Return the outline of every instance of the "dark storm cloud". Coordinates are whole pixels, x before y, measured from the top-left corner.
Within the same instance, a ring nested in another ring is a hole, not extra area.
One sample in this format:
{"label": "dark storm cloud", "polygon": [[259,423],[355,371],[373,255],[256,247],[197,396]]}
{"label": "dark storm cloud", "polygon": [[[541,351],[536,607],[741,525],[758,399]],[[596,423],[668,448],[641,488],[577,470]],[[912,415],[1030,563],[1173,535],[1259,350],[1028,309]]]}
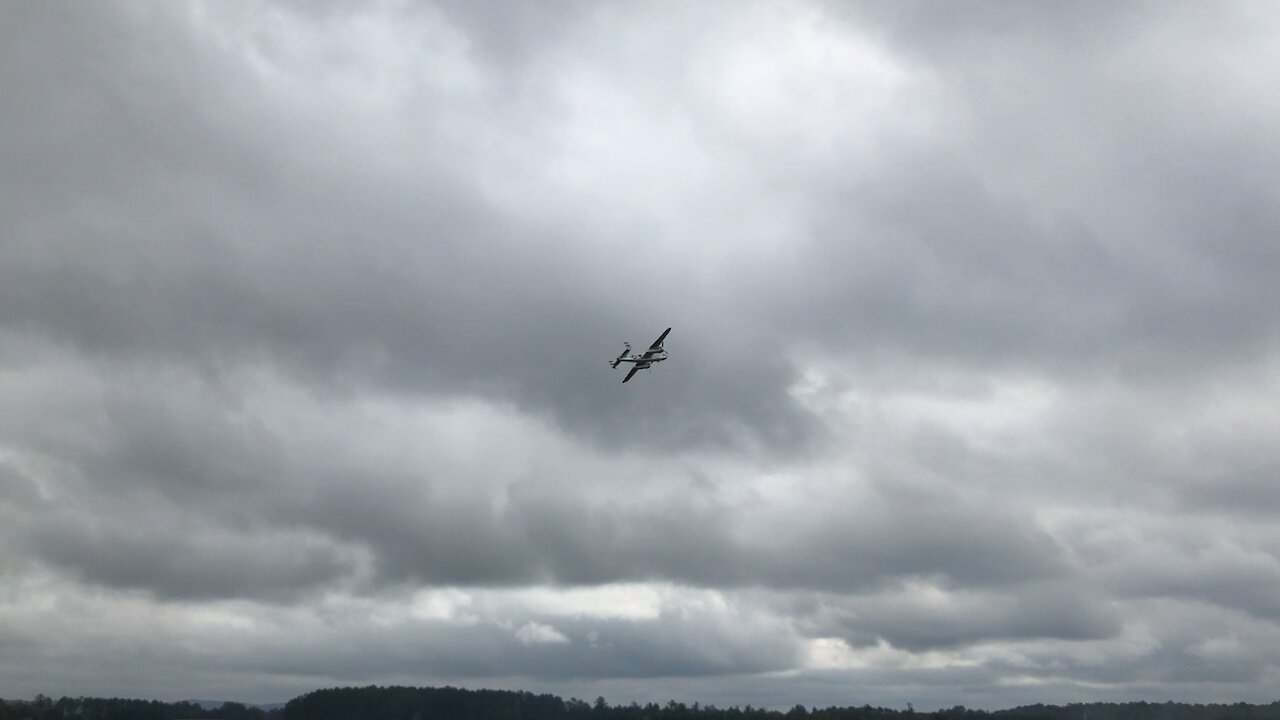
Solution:
{"label": "dark storm cloud", "polygon": [[[455,147],[448,130],[432,130],[432,124],[367,127],[386,136],[379,144],[351,151],[342,114],[323,124],[276,100],[264,80],[227,47],[215,46],[197,62],[188,51],[207,42],[180,12],[151,9],[143,21],[108,13],[89,31],[77,25],[89,19],[70,13],[41,44],[20,51],[25,62],[5,64],[11,74],[53,66],[42,83],[15,82],[23,92],[6,110],[10,127],[46,140],[8,146],[14,162],[31,170],[11,179],[15,198],[5,250],[4,323],[84,348],[128,358],[167,358],[213,366],[266,360],[325,386],[347,383],[438,393],[477,392],[516,399],[534,411],[550,413],[574,431],[615,443],[734,445],[741,428],[779,447],[793,447],[815,429],[783,392],[792,372],[775,351],[725,370],[720,358],[746,350],[720,341],[706,314],[679,308],[694,298],[680,268],[632,257],[623,271],[562,219],[528,223],[487,201],[473,182],[449,167],[474,151]],[[625,336],[645,345],[667,325],[676,325],[671,344],[695,373],[657,399],[617,392],[618,376],[595,371]],[[428,87],[408,98],[439,125],[469,121]],[[76,43],[76,33],[89,33],[88,50],[105,54],[117,44],[132,48],[84,68],[69,64],[61,43]],[[57,124],[45,123],[49,98],[85,97],[85,105]],[[667,420],[639,431],[623,417],[661,411]],[[499,119],[477,117],[481,134],[516,130]],[[535,99],[526,124],[536,131],[547,120]],[[626,246],[643,252],[643,238],[619,225]],[[328,76],[295,78],[324,92]],[[29,18],[37,27],[55,18]],[[592,211],[572,202],[564,209]]]}
{"label": "dark storm cloud", "polygon": [[[10,469],[27,482],[14,488],[13,506],[25,505],[33,521],[28,550],[35,557],[103,585],[150,590],[163,597],[285,597],[331,582],[365,580],[353,553],[367,553],[376,585],[413,583],[512,586],[538,581],[577,585],[660,579],[707,587],[763,587],[841,591],[880,588],[902,577],[929,577],[955,588],[1006,586],[1070,573],[1063,547],[1032,523],[1000,507],[937,488],[927,495],[907,490],[890,477],[867,493],[819,486],[780,506],[760,498],[730,500],[737,477],[678,463],[653,476],[647,463],[621,465],[596,459],[574,464],[553,450],[507,446],[510,469],[491,469],[484,460],[431,435],[461,423],[483,423],[483,416],[447,415],[436,426],[411,424],[413,415],[370,415],[357,400],[309,402],[295,409],[296,395],[267,393],[261,381],[210,381],[187,373],[118,371],[110,382],[82,375],[85,366],[51,367],[33,389],[48,402],[37,408],[11,410],[57,433],[37,433],[9,421],[17,414],[0,414],[0,420],[25,447],[61,462],[57,468]],[[355,427],[380,440],[372,452],[332,442]],[[608,488],[623,487],[649,477],[651,497],[622,500]],[[502,445],[533,429],[518,425],[481,441]],[[42,477],[51,495],[42,501],[35,492]],[[258,542],[272,549],[255,555]]]}
{"label": "dark storm cloud", "polygon": [[[820,497],[779,508],[762,503],[745,506],[718,499],[715,489],[681,484],[653,500],[587,501],[573,480],[545,476],[465,488],[428,472],[424,477],[379,477],[375,484],[341,473],[327,479],[309,478],[323,490],[281,494],[264,503],[264,517],[291,527],[302,527],[371,549],[381,582],[415,581],[432,584],[501,585],[546,582],[581,585],[662,578],[698,586],[849,590],[878,587],[904,576],[935,577],[955,587],[1015,585],[1031,579],[1060,576],[1069,571],[1060,546],[1049,536],[1021,518],[952,497],[929,504],[889,497],[851,500],[848,507],[830,507]],[[752,531],[758,523],[773,529],[763,534]],[[504,498],[500,507],[494,504],[495,493]]]}
{"label": "dark storm cloud", "polygon": [[1272,620],[1280,619],[1280,558],[1273,547],[1240,547],[1231,542],[1222,542],[1209,535],[1198,541],[1156,537],[1148,538],[1144,547],[1136,548],[1114,567],[1108,568],[1112,586],[1119,592],[1129,596],[1192,599],[1226,608],[1244,611],[1257,618]]}
{"label": "dark storm cloud", "polygon": [[1206,612],[1195,603],[1164,599],[1142,602],[1140,606],[1144,617],[1158,622],[1158,636],[1138,639],[1128,647],[1120,647],[1105,668],[1087,655],[1030,649],[1023,659],[1039,671],[1085,683],[1111,684],[1138,688],[1175,687],[1183,685],[1221,686],[1229,696],[1251,693],[1255,683],[1274,672],[1278,658],[1268,643],[1253,644],[1240,641],[1250,633],[1269,638],[1275,631],[1275,624],[1241,622],[1239,614],[1230,612]]}
{"label": "dark storm cloud", "polygon": [[914,651],[962,646],[973,643],[1015,639],[1046,639],[1089,640],[1115,637],[1122,626],[1105,596],[1084,597],[1080,591],[1066,584],[1036,586],[1016,593],[994,595],[960,593],[942,598],[887,596],[847,601],[839,621],[841,634],[853,645],[874,644],[882,640],[895,647]]}
{"label": "dark storm cloud", "polygon": [[[3,541],[28,562],[36,561],[57,567],[87,582],[112,587],[146,590],[162,598],[190,599],[236,597],[288,599],[342,580],[357,570],[356,555],[317,535],[274,528],[255,521],[253,511],[227,512],[225,493],[255,493],[261,490],[216,471],[217,462],[201,467],[215,470],[209,476],[181,464],[196,458],[167,445],[163,459],[177,465],[118,464],[122,459],[107,452],[77,467],[67,453],[54,465],[29,456],[21,466],[4,465],[13,482],[0,495],[0,516],[8,516]],[[204,501],[216,495],[220,502]]]}
{"label": "dark storm cloud", "polygon": [[322,541],[290,537],[271,532],[228,534],[222,531],[207,532],[188,523],[177,528],[161,526],[145,514],[135,522],[140,531],[109,530],[104,532],[80,527],[36,529],[32,534],[30,552],[36,557],[70,571],[74,577],[107,586],[144,589],[164,598],[189,599],[230,597],[292,599],[302,593],[334,584],[353,572],[353,562]]}

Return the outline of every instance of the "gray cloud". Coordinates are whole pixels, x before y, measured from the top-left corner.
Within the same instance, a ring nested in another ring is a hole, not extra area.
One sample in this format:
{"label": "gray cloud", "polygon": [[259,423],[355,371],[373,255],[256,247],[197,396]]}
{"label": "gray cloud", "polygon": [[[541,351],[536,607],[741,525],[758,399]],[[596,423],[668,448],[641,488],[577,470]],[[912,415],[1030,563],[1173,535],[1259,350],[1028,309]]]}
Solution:
{"label": "gray cloud", "polygon": [[[347,648],[345,662],[338,662],[354,681],[398,673],[419,673],[439,678],[516,674],[544,680],[550,678],[708,676],[781,670],[794,661],[794,648],[773,638],[758,639],[744,629],[725,628],[718,617],[696,613],[683,617],[660,617],[652,621],[584,620],[559,621],[554,625],[532,625],[533,620],[516,626],[431,624],[373,633],[371,637]],[[330,644],[326,642],[309,648],[301,656],[276,654],[256,663],[265,673],[323,676],[335,665]],[[526,640],[538,634],[525,631],[537,626],[555,640]]]}
{"label": "gray cloud", "polygon": [[[291,399],[246,399],[258,384],[248,381],[230,388],[189,377],[150,375],[150,382],[118,376],[110,386],[87,382],[82,389],[99,393],[100,404],[72,404],[58,419],[63,435],[33,439],[33,445],[74,465],[53,471],[56,495],[33,505],[40,530],[32,545],[36,557],[79,570],[109,585],[149,588],[165,594],[224,597],[273,586],[286,588],[358,574],[359,567],[338,548],[365,548],[371,555],[378,583],[509,584],[549,581],[578,585],[661,578],[717,587],[763,586],[839,590],[875,587],[902,576],[939,577],[957,587],[1002,585],[1067,573],[1061,548],[1051,537],[1018,517],[952,493],[922,498],[886,482],[883,491],[802,496],[780,507],[759,498],[733,500],[733,477],[699,478],[694,465],[667,469],[660,480],[671,487],[648,500],[590,499],[582,493],[582,477],[622,469],[620,484],[647,475],[644,465],[609,466],[602,458],[568,465],[542,449],[509,448],[521,470],[489,469],[475,457],[447,457],[447,439],[414,450],[414,429],[429,435],[458,421],[446,417],[433,426],[395,427],[413,416],[378,418],[339,402],[278,413]],[[366,454],[330,444],[331,433],[361,424],[396,434],[382,440],[386,449]],[[259,541],[274,546],[249,565],[239,561]],[[284,545],[268,539],[274,526],[295,533]],[[495,435],[492,442],[518,437],[519,428]],[[765,536],[752,531],[757,522],[773,528]],[[307,417],[322,410],[330,416],[318,421]],[[228,393],[240,403],[228,413]],[[420,465],[419,457],[436,458],[435,465]]]}
{"label": "gray cloud", "polygon": [[[927,5],[923,3],[515,6],[193,2],[161,5],[20,5],[0,9],[0,163],[0,309],[0,642],[32,661],[0,663],[11,693],[216,695],[268,701],[336,682],[453,682],[645,701],[667,695],[720,704],[873,703],[992,706],[1087,699],[1262,699],[1277,676],[1274,494],[1277,213],[1269,179],[1276,160],[1274,13],[1244,4]],[[604,364],[625,338],[642,346],[669,325],[671,361],[625,386]]]}
{"label": "gray cloud", "polygon": [[87,581],[120,587],[141,587],[167,597],[269,597],[284,591],[291,595],[331,583],[352,571],[351,563],[325,544],[261,533],[230,537],[219,533],[201,534],[183,530],[149,527],[150,533],[142,536],[119,533],[93,533],[78,529],[68,531],[46,530],[35,533],[32,552],[46,561],[67,568]]}
{"label": "gray cloud", "polygon": [[[789,294],[785,325],[816,329],[825,344],[862,353],[879,350],[946,358],[983,367],[1028,367],[1070,376],[1177,374],[1179,381],[1218,364],[1266,353],[1274,336],[1273,291],[1254,271],[1275,265],[1268,241],[1277,224],[1273,204],[1260,194],[1257,171],[1278,145],[1272,128],[1257,122],[1263,75],[1251,71],[1238,56],[1212,54],[1217,42],[1245,21],[1239,8],[1225,10],[1209,22],[1195,6],[1166,7],[1151,24],[1152,11],[1134,5],[1009,8],[997,5],[969,5],[953,16],[896,5],[857,6],[848,23],[862,33],[887,33],[906,64],[939,75],[928,89],[926,112],[946,107],[945,133],[885,145],[844,172],[819,175],[813,189],[826,197],[814,231],[815,272],[802,265],[800,292]],[[1241,66],[1228,83],[1206,68]]]}
{"label": "gray cloud", "polygon": [[1099,597],[1084,597],[1072,585],[1037,585],[1021,592],[1000,595],[958,594],[942,598],[913,597],[907,593],[852,600],[838,615],[841,634],[854,644],[873,644],[882,640],[895,647],[916,651],[1011,639],[1042,639],[1095,640],[1116,637],[1121,626],[1115,613],[1107,608],[1106,599]]}
{"label": "gray cloud", "polygon": [[[118,20],[102,24],[146,48],[107,63],[98,79],[73,74],[65,80],[73,93],[128,88],[119,105],[106,104],[59,136],[46,182],[65,194],[24,204],[21,216],[33,222],[12,240],[4,301],[10,321],[84,348],[132,357],[163,357],[217,367],[248,361],[276,362],[325,386],[344,381],[428,392],[477,392],[519,400],[535,411],[550,412],[573,430],[618,443],[628,439],[675,445],[707,441],[734,443],[731,428],[744,427],[771,443],[793,444],[813,429],[778,389],[790,373],[776,352],[724,374],[720,358],[735,348],[714,342],[716,333],[698,313],[674,312],[692,298],[680,269],[643,261],[603,283],[596,275],[613,265],[566,218],[526,219],[492,204],[470,178],[461,177],[448,163],[464,161],[471,149],[454,147],[448,131],[426,132],[376,117],[388,145],[359,150],[336,144],[344,123],[361,122],[359,114],[322,119],[297,117],[299,109],[278,104],[260,77],[230,54],[234,47],[193,68],[185,52],[201,38],[181,19],[159,18],[175,25],[176,37],[157,47],[154,34]],[[583,381],[626,331],[657,334],[665,324],[679,325],[671,346],[681,352],[680,336],[702,339],[683,356],[696,373],[661,402],[605,392],[605,380]],[[186,83],[181,74],[218,72],[217,61],[236,74],[225,76],[163,117],[160,139],[148,128],[136,128],[131,115],[149,111],[129,104],[139,76],[164,88]],[[620,417],[666,409],[669,421],[638,437]],[[430,118],[448,98],[427,85],[406,97]],[[112,167],[128,164],[129,183],[82,173],[81,165]],[[41,104],[26,102],[14,125],[31,127],[40,122]],[[335,174],[340,166],[401,175],[389,188],[384,177]],[[621,317],[640,303],[657,305],[641,324]],[[477,118],[489,135],[513,130],[499,119]],[[151,52],[179,57],[158,78]],[[117,133],[137,133],[138,147],[99,140]],[[245,147],[277,132],[287,139],[275,146]],[[637,251],[645,246],[634,230],[617,227]],[[99,160],[79,153],[87,146],[113,154]],[[252,158],[252,167],[227,167],[227,158]],[[325,146],[332,168],[307,150]],[[368,183],[370,193],[350,194],[343,187]],[[270,208],[260,202],[268,194],[279,198]],[[323,72],[314,82],[337,83]]]}

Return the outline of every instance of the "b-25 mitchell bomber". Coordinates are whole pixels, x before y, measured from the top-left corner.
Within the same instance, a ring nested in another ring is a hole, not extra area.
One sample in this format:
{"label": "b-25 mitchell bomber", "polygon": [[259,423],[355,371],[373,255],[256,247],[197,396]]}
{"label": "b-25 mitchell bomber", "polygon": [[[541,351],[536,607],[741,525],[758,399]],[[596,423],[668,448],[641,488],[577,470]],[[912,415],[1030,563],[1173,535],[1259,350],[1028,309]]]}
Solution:
{"label": "b-25 mitchell bomber", "polygon": [[625,350],[615,359],[610,361],[611,367],[615,368],[620,364],[626,362],[635,363],[622,382],[627,383],[640,369],[650,369],[654,364],[668,359],[668,355],[663,346],[663,342],[672,328],[668,327],[659,337],[643,354],[631,354],[631,346],[630,342],[624,342]]}

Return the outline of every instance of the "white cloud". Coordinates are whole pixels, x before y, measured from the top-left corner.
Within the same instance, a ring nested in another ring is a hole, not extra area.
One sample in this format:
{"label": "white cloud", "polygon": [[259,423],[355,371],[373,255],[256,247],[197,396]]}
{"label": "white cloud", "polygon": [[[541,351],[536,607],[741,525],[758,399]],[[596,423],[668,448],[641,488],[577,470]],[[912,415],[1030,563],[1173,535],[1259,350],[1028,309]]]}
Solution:
{"label": "white cloud", "polygon": [[526,646],[536,644],[557,644],[568,643],[569,639],[552,626],[529,621],[514,631],[517,639]]}

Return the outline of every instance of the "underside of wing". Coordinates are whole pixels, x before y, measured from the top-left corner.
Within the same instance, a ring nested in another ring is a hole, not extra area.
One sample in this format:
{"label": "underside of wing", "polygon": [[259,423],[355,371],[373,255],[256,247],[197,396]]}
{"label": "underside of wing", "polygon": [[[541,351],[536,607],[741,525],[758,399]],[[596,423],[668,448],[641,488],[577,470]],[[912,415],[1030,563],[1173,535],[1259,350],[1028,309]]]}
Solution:
{"label": "underside of wing", "polygon": [[665,330],[655,342],[650,346],[650,350],[660,350],[666,337],[671,330],[670,327]]}
{"label": "underside of wing", "polygon": [[623,383],[628,382],[643,366],[639,363],[638,363],[632,367],[624,378]]}

